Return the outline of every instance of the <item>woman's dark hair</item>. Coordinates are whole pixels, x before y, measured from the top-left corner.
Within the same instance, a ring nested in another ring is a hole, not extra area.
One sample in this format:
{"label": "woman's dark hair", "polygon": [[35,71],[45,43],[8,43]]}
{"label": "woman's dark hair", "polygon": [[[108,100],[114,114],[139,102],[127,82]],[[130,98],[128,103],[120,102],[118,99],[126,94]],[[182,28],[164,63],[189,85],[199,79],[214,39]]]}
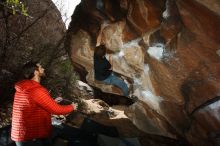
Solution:
{"label": "woman's dark hair", "polygon": [[94,57],[101,58],[106,54],[106,49],[105,45],[102,45],[95,47],[94,53]]}
{"label": "woman's dark hair", "polygon": [[34,73],[36,69],[37,71],[38,67],[37,64],[40,62],[37,61],[30,61],[26,63],[25,64],[22,68],[22,78],[25,79],[30,79],[34,77]]}

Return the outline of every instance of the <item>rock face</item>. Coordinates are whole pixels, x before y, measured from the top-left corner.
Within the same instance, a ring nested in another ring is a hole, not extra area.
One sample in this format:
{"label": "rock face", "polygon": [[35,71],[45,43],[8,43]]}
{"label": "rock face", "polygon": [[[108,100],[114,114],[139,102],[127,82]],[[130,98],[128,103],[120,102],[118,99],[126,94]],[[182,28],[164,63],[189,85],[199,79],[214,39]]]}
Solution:
{"label": "rock face", "polygon": [[175,138],[185,138],[193,145],[199,146],[218,145],[220,123],[219,114],[220,110],[219,105],[220,88],[219,84],[220,78],[220,69],[219,65],[220,57],[219,39],[220,29],[220,1],[216,0],[132,0],[95,0],[97,1],[83,0],[77,7],[72,17],[72,21],[68,31],[66,44],[73,63],[79,71],[84,73],[84,77],[90,85],[100,88],[105,92],[120,94],[122,93],[115,87],[103,84],[94,80],[93,69],[93,49],[99,44],[104,43],[110,53],[106,56],[113,55],[113,70],[120,75],[128,84],[131,88],[131,93],[138,97],[139,101],[131,106],[127,113],[128,116],[137,127],[148,133]]}

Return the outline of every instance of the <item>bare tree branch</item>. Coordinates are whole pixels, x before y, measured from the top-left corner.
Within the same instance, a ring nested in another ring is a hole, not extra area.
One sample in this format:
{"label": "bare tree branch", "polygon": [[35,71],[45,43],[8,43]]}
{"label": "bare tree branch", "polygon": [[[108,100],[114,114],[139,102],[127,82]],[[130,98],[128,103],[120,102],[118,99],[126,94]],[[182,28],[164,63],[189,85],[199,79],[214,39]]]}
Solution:
{"label": "bare tree branch", "polygon": [[9,37],[9,30],[8,19],[9,15],[6,15],[6,13],[4,9],[3,11],[3,16],[5,19],[4,18],[5,26],[5,32],[6,36],[5,34],[5,40],[3,44],[3,46],[2,50],[3,48],[2,53],[0,59],[0,67],[2,67],[4,63],[6,57],[7,47],[8,49]]}
{"label": "bare tree branch", "polygon": [[19,40],[26,31],[27,33],[28,29],[29,29],[34,25],[42,18],[51,10],[53,9],[50,8],[49,10],[49,8],[45,10],[42,14],[43,15],[41,15],[37,18],[30,24],[20,32],[17,36],[17,37],[14,38],[10,41],[14,41],[16,38],[16,42],[14,46],[15,47],[19,41]]}

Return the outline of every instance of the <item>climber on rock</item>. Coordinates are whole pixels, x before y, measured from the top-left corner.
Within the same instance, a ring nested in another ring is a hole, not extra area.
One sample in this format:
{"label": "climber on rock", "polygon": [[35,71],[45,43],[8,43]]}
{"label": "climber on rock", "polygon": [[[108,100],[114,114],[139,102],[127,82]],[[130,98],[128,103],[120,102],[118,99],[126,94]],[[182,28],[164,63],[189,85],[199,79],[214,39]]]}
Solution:
{"label": "climber on rock", "polygon": [[101,81],[107,84],[114,85],[118,87],[123,91],[123,95],[127,97],[129,96],[129,90],[127,84],[113,73],[112,69],[112,65],[110,64],[111,60],[110,62],[106,59],[105,54],[106,56],[106,49],[105,45],[100,45],[95,48],[94,55],[94,65],[95,79],[99,81]]}

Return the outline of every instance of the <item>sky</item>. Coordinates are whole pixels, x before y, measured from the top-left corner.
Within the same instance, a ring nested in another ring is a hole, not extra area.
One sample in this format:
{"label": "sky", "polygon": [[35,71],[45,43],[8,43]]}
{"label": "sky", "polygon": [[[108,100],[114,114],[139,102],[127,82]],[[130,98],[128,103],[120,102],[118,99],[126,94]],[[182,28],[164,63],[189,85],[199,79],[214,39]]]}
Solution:
{"label": "sky", "polygon": [[71,20],[71,17],[74,11],[76,6],[82,1],[80,0],[51,0],[54,2],[58,9],[61,13],[62,18],[65,23],[66,27],[67,29],[68,27],[68,26]]}

